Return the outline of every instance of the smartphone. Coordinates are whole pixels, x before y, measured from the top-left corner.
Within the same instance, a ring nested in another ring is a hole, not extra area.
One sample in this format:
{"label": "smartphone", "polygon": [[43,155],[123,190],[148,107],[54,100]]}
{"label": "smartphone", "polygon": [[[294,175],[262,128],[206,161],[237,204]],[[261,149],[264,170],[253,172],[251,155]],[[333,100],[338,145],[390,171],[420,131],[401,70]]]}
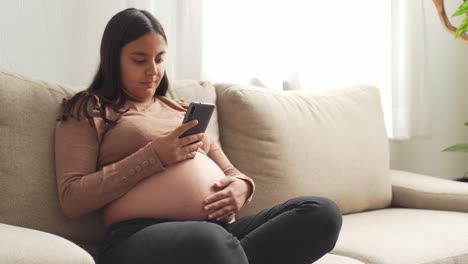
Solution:
{"label": "smartphone", "polygon": [[[198,119],[198,124],[194,127],[191,128],[185,131],[179,138],[182,138],[191,135],[204,132],[207,128],[209,122],[213,112],[215,108],[215,105],[207,103],[197,102],[191,102],[187,110],[182,123],[188,122],[194,119]],[[195,141],[191,144],[196,143]]]}

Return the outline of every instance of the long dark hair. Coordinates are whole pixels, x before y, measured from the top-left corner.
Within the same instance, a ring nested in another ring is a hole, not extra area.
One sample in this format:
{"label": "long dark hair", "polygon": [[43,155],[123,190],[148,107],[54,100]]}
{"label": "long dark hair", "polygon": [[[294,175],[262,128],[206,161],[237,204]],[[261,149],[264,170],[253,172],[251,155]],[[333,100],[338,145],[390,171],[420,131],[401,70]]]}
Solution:
{"label": "long dark hair", "polygon": [[[120,72],[120,52],[122,47],[128,43],[135,40],[146,33],[152,32],[162,35],[167,45],[167,39],[163,28],[157,19],[150,13],[144,10],[140,10],[133,8],[128,8],[114,15],[108,23],[104,31],[101,43],[100,52],[100,62],[99,67],[91,84],[86,90],[79,92],[70,98],[63,101],[63,111],[62,116],[57,120],[65,120],[76,115],[78,120],[82,113],[91,124],[91,111],[98,110],[105,123],[114,124],[114,120],[111,120],[106,117],[106,106],[109,106],[115,113],[125,113],[121,108],[126,103],[126,98],[123,93]],[[153,96],[165,96],[169,83],[165,72]]]}

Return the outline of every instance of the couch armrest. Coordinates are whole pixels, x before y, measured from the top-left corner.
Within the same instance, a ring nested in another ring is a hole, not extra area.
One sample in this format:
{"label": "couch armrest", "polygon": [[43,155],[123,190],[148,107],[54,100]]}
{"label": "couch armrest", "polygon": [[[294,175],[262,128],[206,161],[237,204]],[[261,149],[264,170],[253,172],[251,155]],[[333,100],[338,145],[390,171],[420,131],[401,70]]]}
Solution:
{"label": "couch armrest", "polygon": [[397,170],[390,170],[390,176],[392,187],[392,207],[402,207],[420,209],[444,210],[451,211],[468,212],[468,183],[455,181],[403,171]]}
{"label": "couch armrest", "polygon": [[86,251],[73,243],[61,237],[48,233],[31,229],[10,225],[0,223],[0,259],[2,264],[37,264],[41,263],[56,264],[70,263],[71,264],[94,264],[94,260]]}

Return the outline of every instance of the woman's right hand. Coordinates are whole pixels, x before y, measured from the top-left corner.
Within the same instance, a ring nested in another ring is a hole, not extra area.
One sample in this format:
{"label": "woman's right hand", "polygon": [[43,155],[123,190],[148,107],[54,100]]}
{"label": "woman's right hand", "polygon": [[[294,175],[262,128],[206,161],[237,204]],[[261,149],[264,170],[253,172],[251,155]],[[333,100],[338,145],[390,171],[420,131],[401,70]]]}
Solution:
{"label": "woman's right hand", "polygon": [[[182,124],[172,131],[165,133],[161,135],[157,138],[153,140],[152,145],[153,149],[158,156],[162,164],[166,167],[170,165],[187,159],[192,158],[196,155],[198,149],[203,145],[202,138],[204,137],[204,133],[200,133],[180,138],[178,137],[181,135],[187,130],[197,125],[198,121],[193,119],[192,121]],[[192,144],[189,143],[199,141],[199,142]]]}

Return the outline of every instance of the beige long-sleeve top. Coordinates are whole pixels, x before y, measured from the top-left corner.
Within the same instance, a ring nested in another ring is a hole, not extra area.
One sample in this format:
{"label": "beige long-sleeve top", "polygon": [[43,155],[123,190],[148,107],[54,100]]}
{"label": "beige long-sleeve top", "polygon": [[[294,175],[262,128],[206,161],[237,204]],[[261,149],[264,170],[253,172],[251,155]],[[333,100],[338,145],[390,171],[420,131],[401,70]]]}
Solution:
{"label": "beige long-sleeve top", "polygon": [[[106,108],[107,119],[117,120],[117,124],[113,126],[105,124],[98,111],[93,111],[93,116],[91,124],[83,115],[79,120],[72,118],[57,123],[55,137],[56,175],[59,199],[64,214],[71,218],[78,217],[100,208],[129,191],[136,183],[165,169],[154,150],[158,148],[152,141],[163,133],[171,131],[181,124],[188,105],[181,100],[174,100],[159,95],[149,107],[133,101],[127,101],[125,108],[129,106],[129,111],[123,114],[118,114]],[[221,169],[226,176],[234,176],[249,182],[251,192],[246,202],[250,202],[255,190],[254,181],[236,169],[230,162],[218,144],[205,134],[203,145],[198,151],[212,159]]]}

